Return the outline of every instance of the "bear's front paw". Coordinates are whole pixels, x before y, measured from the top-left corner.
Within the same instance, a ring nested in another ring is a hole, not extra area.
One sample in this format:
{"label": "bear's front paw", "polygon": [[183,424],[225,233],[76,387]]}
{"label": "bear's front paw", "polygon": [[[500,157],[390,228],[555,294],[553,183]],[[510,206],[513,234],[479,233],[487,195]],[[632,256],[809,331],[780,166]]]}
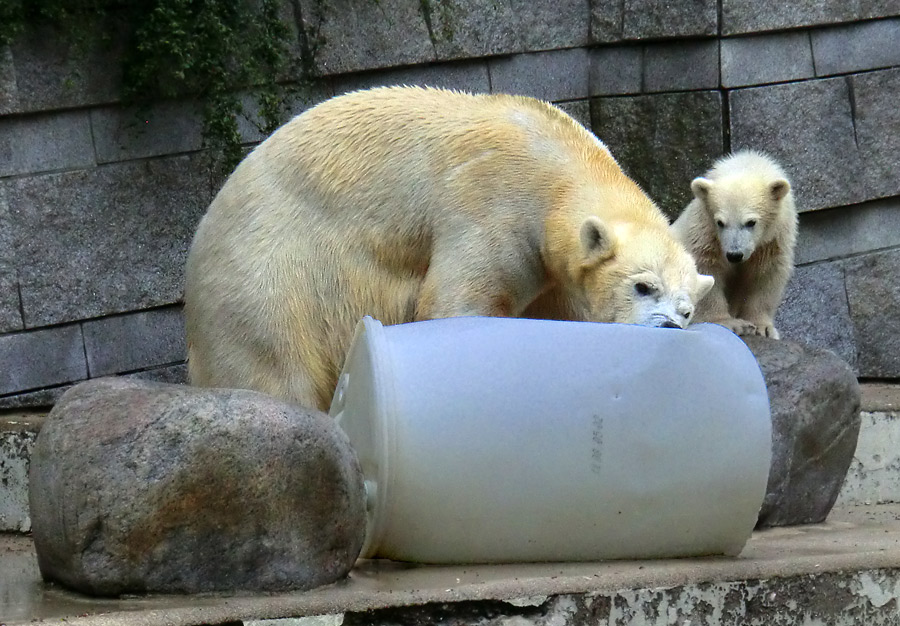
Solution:
{"label": "bear's front paw", "polygon": [[756,325],[746,320],[738,318],[729,318],[714,322],[727,328],[737,334],[743,336],[752,335],[757,333]]}
{"label": "bear's front paw", "polygon": [[755,335],[771,338],[776,340],[780,339],[780,334],[771,322],[757,322],[755,325]]}

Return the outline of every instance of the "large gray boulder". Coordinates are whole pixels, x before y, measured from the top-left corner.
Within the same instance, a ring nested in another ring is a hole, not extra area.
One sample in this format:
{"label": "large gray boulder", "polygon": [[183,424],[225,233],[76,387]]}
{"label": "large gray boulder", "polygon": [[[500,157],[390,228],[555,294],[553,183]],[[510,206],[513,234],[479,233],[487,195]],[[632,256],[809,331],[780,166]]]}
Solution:
{"label": "large gray boulder", "polygon": [[115,595],[127,592],[195,592],[244,590],[265,591],[312,588],[345,577],[360,552],[365,530],[364,487],[358,462],[346,436],[326,414],[293,406],[262,394],[243,390],[217,390],[107,377],[82,383],[65,393],[50,414],[35,444],[30,471],[30,503],[35,544],[42,577],[90,594]]}
{"label": "large gray boulder", "polygon": [[758,527],[782,526],[823,522],[830,511],[838,495],[855,452],[860,425],[860,388],[851,367],[830,351],[808,347],[795,342],[747,336],[745,342],[757,358],[767,386],[772,415],[773,437],[773,456],[766,494],[758,519]]}

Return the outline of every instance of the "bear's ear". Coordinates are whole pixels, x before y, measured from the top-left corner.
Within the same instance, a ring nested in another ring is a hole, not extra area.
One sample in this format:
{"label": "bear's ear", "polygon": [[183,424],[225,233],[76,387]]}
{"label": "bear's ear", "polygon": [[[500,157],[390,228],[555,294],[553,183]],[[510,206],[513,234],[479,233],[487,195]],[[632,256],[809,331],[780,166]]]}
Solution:
{"label": "bear's ear", "polygon": [[588,266],[613,256],[615,239],[610,229],[609,230],[597,216],[588,216],[582,224],[580,231],[580,241],[584,258],[583,265]]}
{"label": "bear's ear", "polygon": [[779,201],[787,195],[791,188],[790,183],[785,179],[778,179],[770,184],[770,195],[773,201]]}
{"label": "bear's ear", "polygon": [[707,295],[714,285],[715,280],[712,276],[699,274],[698,277],[698,286],[697,301],[698,303]]}
{"label": "bear's ear", "polygon": [[691,189],[695,197],[705,203],[707,202],[710,191],[712,188],[714,183],[710,180],[702,177],[698,177],[693,180],[691,184]]}

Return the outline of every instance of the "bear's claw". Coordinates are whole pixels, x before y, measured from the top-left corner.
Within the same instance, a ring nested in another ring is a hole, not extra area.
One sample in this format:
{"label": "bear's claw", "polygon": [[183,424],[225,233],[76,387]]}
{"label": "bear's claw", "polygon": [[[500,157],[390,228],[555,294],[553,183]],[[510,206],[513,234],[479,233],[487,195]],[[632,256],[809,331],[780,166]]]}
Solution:
{"label": "bear's claw", "polygon": [[760,336],[767,337],[778,340],[780,338],[780,334],[772,323],[764,323],[762,324],[756,324],[755,334]]}

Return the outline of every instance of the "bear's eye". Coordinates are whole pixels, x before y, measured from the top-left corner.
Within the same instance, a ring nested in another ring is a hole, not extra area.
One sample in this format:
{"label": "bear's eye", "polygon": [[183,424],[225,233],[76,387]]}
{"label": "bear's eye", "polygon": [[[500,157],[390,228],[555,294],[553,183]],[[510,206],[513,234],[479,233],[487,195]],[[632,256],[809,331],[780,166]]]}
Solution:
{"label": "bear's eye", "polygon": [[749,228],[753,228],[757,225],[757,220],[753,219],[749,220],[745,223],[745,227]]}
{"label": "bear's eye", "polygon": [[686,320],[690,318],[691,314],[691,312],[689,311],[685,311],[687,312],[684,312],[683,316]]}
{"label": "bear's eye", "polygon": [[635,292],[641,296],[646,296],[651,294],[654,290],[652,286],[643,282],[639,282],[634,285]]}
{"label": "bear's eye", "polygon": [[720,219],[717,219],[716,222],[717,227],[721,229],[725,227],[725,226],[724,222]]}

